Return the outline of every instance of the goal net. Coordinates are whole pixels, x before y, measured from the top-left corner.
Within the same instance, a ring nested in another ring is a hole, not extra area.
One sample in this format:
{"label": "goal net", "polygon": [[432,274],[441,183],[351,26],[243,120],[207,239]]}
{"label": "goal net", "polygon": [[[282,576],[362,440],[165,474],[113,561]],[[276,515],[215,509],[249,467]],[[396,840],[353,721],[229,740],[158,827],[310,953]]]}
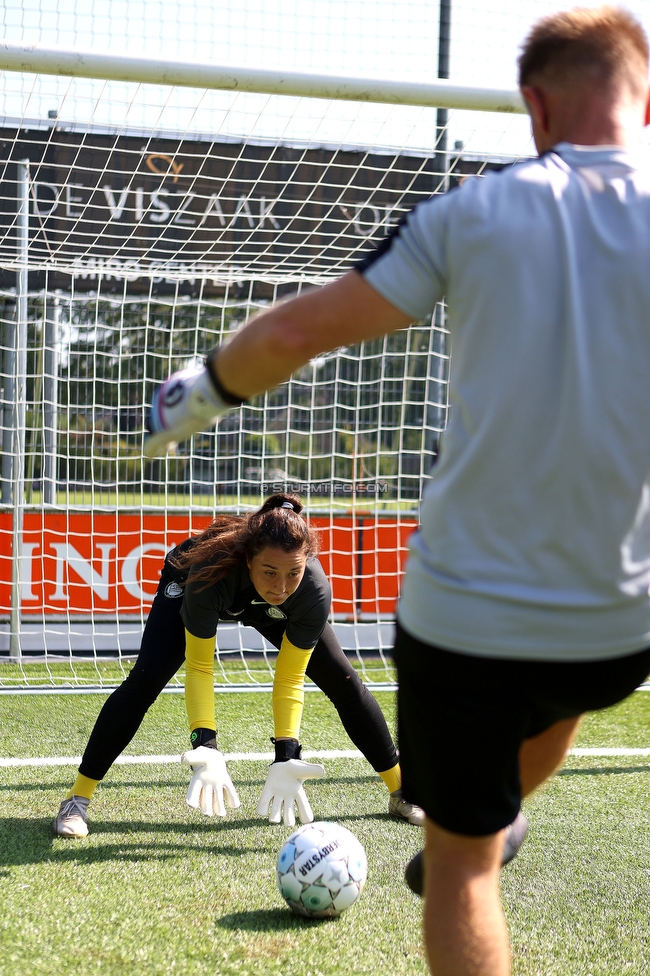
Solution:
{"label": "goal net", "polygon": [[[378,687],[391,682],[392,623],[410,535],[417,525],[419,501],[446,421],[449,358],[444,309],[398,333],[317,357],[280,388],[226,415],[215,430],[198,434],[165,459],[142,458],[143,425],[155,386],[173,371],[196,363],[259,308],[340,275],[387,234],[405,212],[432,194],[446,192],[468,175],[508,164],[528,148],[520,117],[471,110],[490,101],[490,92],[467,94],[466,109],[447,110],[398,84],[392,93],[378,83],[372,101],[353,100],[341,82],[342,99],[325,98],[333,85],[322,75],[223,73],[223,88],[191,86],[186,80],[167,86],[163,75],[150,82],[152,63],[120,51],[95,65],[75,51],[93,77],[78,77],[63,46],[75,44],[62,21],[52,35],[56,44],[9,63],[11,44],[5,45],[0,116],[0,331],[2,391],[2,464],[0,482],[0,689],[103,689],[120,682],[136,652],[166,550],[207,525],[216,512],[249,512],[273,491],[295,491],[322,536],[322,561],[333,588],[332,620],[342,645],[355,658],[365,680]],[[269,687],[275,653],[255,632],[234,624],[219,627],[216,678],[218,688]],[[225,91],[229,78],[260,91]],[[44,42],[45,6],[38,35],[26,39]]]}

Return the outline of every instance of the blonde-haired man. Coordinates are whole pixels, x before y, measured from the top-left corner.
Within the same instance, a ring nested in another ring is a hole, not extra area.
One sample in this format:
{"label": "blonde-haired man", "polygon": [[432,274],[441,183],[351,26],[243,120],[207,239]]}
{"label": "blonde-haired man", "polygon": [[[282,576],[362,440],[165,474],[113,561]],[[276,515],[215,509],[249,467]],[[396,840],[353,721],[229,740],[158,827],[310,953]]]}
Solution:
{"label": "blonde-haired man", "polygon": [[520,54],[520,82],[540,158],[483,179],[469,179],[460,189],[418,206],[390,239],[341,280],[261,314],[213,356],[201,381],[209,402],[194,398],[191,380],[179,414],[177,388],[166,407],[164,389],[156,404],[157,445],[165,444],[192,415],[195,429],[233,403],[276,385],[320,351],[382,335],[423,317],[446,296],[453,349],[450,418],[437,468],[423,500],[421,529],[414,538],[398,615],[399,731],[405,795],[426,810],[425,885],[425,941],[434,976],[504,976],[511,971],[507,933],[497,889],[505,832],[524,797],[553,773],[565,755],[583,712],[612,704],[630,693],[650,670],[650,328],[650,174],[633,155],[642,129],[648,121],[648,45],[640,25],[624,10],[606,7],[554,14],[534,26]]}

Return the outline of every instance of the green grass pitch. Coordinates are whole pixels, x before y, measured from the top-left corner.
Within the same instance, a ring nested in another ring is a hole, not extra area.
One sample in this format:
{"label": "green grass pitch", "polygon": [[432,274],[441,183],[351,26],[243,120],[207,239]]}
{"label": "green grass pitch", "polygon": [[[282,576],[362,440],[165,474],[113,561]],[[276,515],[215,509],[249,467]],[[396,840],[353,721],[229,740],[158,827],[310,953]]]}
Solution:
{"label": "green grass pitch", "polygon": [[[421,845],[420,829],[392,821],[386,814],[386,790],[363,760],[329,760],[326,780],[307,784],[316,819],[335,819],[357,834],[368,854],[369,878],[360,901],[336,921],[314,922],[297,918],[285,907],[275,887],[274,860],[290,829],[270,826],[252,815],[267,768],[262,761],[230,763],[243,806],[223,820],[204,818],[184,805],[188,771],[174,765],[116,766],[96,793],[91,809],[91,836],[83,842],[54,838],[50,823],[75,771],[71,767],[37,768],[0,767],[0,976],[171,976],[233,976],[369,974],[416,976],[427,972],[420,936],[420,903],[402,883],[403,865]],[[643,757],[571,757],[560,774],[525,804],[531,830],[519,857],[501,873],[516,976],[645,976],[650,970],[650,760]],[[0,696],[0,756],[8,757],[79,755],[103,698],[91,696]],[[225,752],[269,750],[270,695],[261,693],[217,696],[221,747]],[[650,747],[650,693],[636,693],[628,702],[586,720],[577,745],[597,747]],[[179,754],[187,743],[183,698],[169,695],[158,700],[128,752],[135,754]],[[308,749],[351,748],[329,703],[320,694],[309,694],[305,708],[303,739]],[[377,696],[392,721],[393,697],[385,693]]]}

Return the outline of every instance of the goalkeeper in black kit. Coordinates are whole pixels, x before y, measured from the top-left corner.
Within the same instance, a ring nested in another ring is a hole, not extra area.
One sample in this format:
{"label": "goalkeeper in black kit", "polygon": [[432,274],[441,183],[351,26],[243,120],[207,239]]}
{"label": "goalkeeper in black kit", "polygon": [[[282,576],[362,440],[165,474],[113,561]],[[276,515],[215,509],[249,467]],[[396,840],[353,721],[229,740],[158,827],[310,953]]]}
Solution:
{"label": "goalkeeper in black kit", "polygon": [[325,775],[323,765],[302,761],[299,735],[304,699],[304,679],[306,674],[332,701],[350,738],[382,778],[389,791],[389,814],[413,824],[423,824],[424,811],[402,799],[400,768],[395,747],[382,712],[345,655],[327,619],[331,602],[330,585],[317,558],[318,537],[301,516],[302,504],[295,495],[278,494],[268,498],[259,511],[243,515],[218,515],[204,532],[180,544],[166,556],[154,602],[146,624],[139,656],[129,676],[104,704],[88,742],[75,782],[61,806],[53,827],[59,836],[79,838],[88,835],[88,807],[96,786],[134,736],[147,710],[186,661],[186,701],[192,748],[181,759],[194,770],[186,801],[207,815],[226,815],[226,803],[233,809],[240,805],[222,753],[218,750],[214,703],[213,670],[216,631],[219,620],[251,625],[279,650],[274,676],[273,703],[275,757],[257,807],[258,816],[268,816],[271,823],[295,824],[294,805],[303,824],[314,820],[302,782]]}

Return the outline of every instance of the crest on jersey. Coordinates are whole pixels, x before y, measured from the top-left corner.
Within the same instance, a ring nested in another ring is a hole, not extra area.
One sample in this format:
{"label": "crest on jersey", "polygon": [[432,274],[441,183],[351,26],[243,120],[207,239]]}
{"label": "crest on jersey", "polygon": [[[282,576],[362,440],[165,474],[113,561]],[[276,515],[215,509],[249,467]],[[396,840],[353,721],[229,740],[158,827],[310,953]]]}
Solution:
{"label": "crest on jersey", "polygon": [[180,598],[183,594],[183,589],[177,582],[173,581],[168,583],[164,591],[164,595],[169,598]]}
{"label": "crest on jersey", "polygon": [[278,608],[274,606],[269,606],[266,612],[268,616],[269,616],[275,619],[286,619],[286,615],[283,611]]}

